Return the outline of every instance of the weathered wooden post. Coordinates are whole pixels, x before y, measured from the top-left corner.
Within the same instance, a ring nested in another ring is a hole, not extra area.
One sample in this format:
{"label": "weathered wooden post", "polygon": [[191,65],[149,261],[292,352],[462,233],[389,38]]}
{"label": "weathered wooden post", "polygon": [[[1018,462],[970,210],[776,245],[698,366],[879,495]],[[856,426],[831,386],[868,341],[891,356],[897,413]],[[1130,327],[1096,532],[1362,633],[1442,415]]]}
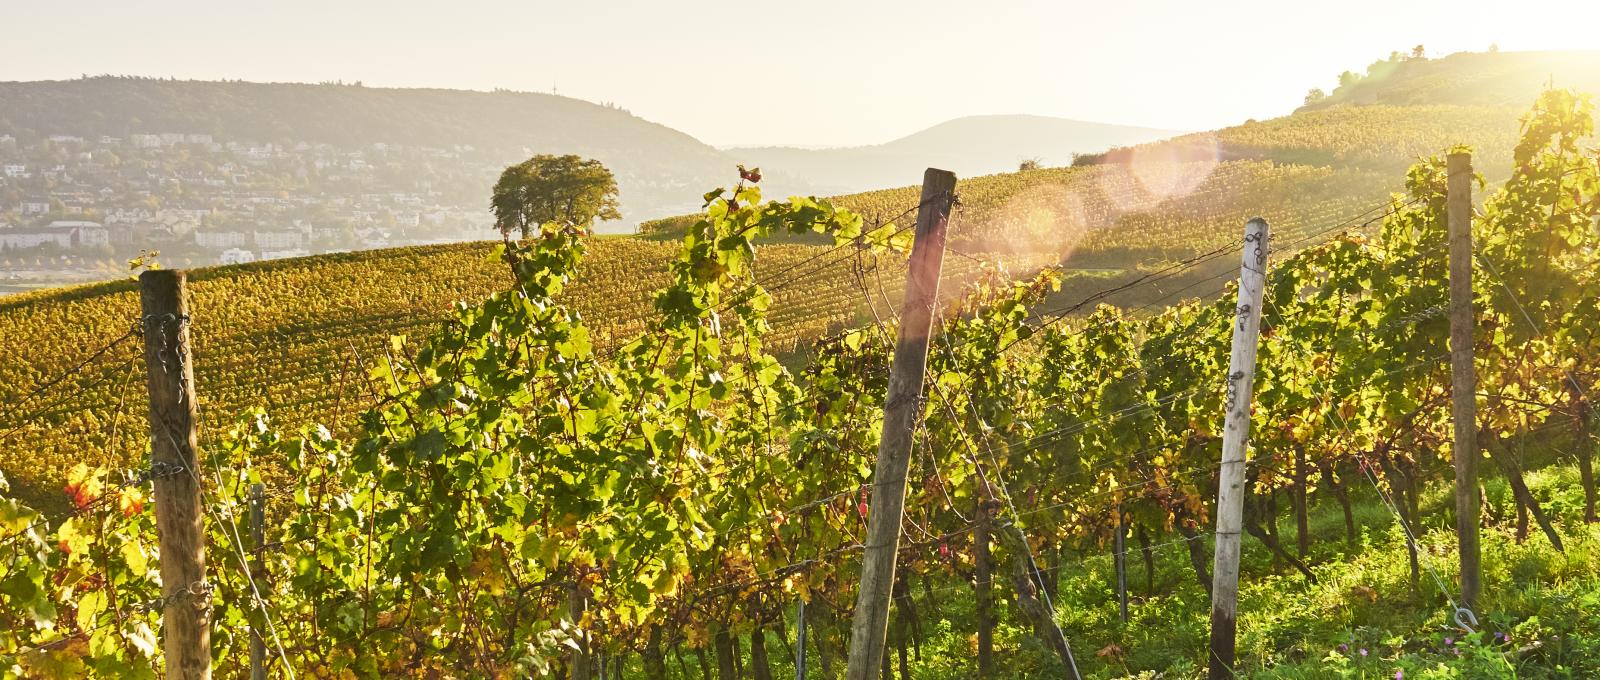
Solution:
{"label": "weathered wooden post", "polygon": [[210,621],[211,611],[211,589],[205,575],[205,541],[198,460],[197,410],[190,347],[185,274],[177,270],[153,270],[140,274],[141,328],[143,332],[151,438],[150,470],[157,527],[163,595],[161,600],[163,645],[167,677],[184,680],[206,679],[211,677]]}
{"label": "weathered wooden post", "polygon": [[1221,460],[1218,472],[1219,486],[1215,532],[1215,549],[1210,640],[1209,677],[1213,680],[1232,678],[1236,647],[1238,576],[1243,520],[1243,502],[1247,493],[1245,473],[1254,378],[1269,249],[1269,227],[1265,220],[1255,217],[1246,224],[1236,317],[1227,383],[1225,423]]}
{"label": "weathered wooden post", "polygon": [[1479,453],[1476,437],[1476,381],[1473,352],[1475,318],[1472,287],[1473,253],[1471,228],[1473,172],[1470,153],[1456,152],[1447,156],[1447,207],[1449,266],[1450,347],[1452,390],[1453,456],[1455,472],[1455,508],[1460,566],[1461,606],[1469,610],[1475,609],[1480,589],[1479,507],[1476,465]]}
{"label": "weathered wooden post", "polygon": [[955,174],[930,167],[925,173],[905,290],[905,298],[888,390],[878,456],[875,467],[860,587],[853,617],[846,680],[871,680],[881,671],[904,505],[905,488],[914,429],[919,418],[928,351],[945,247],[945,234],[954,200]]}

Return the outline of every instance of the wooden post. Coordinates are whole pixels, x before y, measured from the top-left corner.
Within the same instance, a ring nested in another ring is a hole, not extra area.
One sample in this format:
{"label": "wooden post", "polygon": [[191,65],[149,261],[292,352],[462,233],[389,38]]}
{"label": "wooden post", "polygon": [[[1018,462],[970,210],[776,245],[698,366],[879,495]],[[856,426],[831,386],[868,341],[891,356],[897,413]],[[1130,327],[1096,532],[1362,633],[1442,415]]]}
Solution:
{"label": "wooden post", "polygon": [[993,658],[993,634],[995,625],[992,565],[992,521],[986,486],[984,486],[975,515],[976,526],[973,534],[975,573],[974,583],[975,591],[975,615],[977,631],[977,677],[986,679],[995,677]]}
{"label": "wooden post", "polygon": [[[254,578],[260,578],[265,572],[260,558],[264,545],[264,486],[258,482],[250,486],[249,509],[249,517],[252,553],[251,557],[250,572]],[[257,626],[252,624],[251,629],[250,650],[251,680],[266,680],[266,648],[263,633]]]}
{"label": "wooden post", "polygon": [[885,407],[885,416],[874,473],[859,593],[853,617],[846,680],[871,680],[881,670],[902,518],[907,475],[913,432],[920,414],[928,350],[945,247],[946,229],[954,198],[956,178],[952,172],[930,168],[925,173],[905,290],[905,298]]}
{"label": "wooden post", "polygon": [[1447,211],[1449,255],[1450,343],[1452,391],[1453,455],[1456,482],[1455,507],[1460,567],[1461,606],[1470,610],[1476,606],[1480,587],[1479,506],[1476,466],[1479,455],[1476,420],[1476,381],[1473,354],[1475,316],[1472,291],[1473,251],[1471,230],[1473,173],[1470,153],[1450,153],[1447,158]]}
{"label": "wooden post", "polygon": [[1243,505],[1246,493],[1245,472],[1255,369],[1268,259],[1269,227],[1265,220],[1255,217],[1246,224],[1238,300],[1227,384],[1225,422],[1220,465],[1218,471],[1219,486],[1215,532],[1215,548],[1210,639],[1209,678],[1219,680],[1234,677],[1237,617],[1238,571],[1243,523]]}
{"label": "wooden post", "polygon": [[796,680],[806,680],[806,647],[807,627],[804,598],[798,598],[796,608],[796,622],[797,630],[796,637],[795,662]]}
{"label": "wooden post", "polygon": [[189,338],[189,323],[184,272],[172,270],[144,271],[139,280],[151,434],[150,475],[152,479],[162,582],[162,631],[167,677],[184,680],[205,679],[211,676],[210,622],[211,610],[210,587],[205,578],[205,544],[198,458],[197,412]]}

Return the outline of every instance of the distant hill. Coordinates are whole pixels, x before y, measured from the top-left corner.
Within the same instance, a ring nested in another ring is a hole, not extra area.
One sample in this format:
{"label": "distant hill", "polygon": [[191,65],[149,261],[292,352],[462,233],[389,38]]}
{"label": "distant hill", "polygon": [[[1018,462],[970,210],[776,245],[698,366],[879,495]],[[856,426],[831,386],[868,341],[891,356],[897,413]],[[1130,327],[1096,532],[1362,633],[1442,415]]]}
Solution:
{"label": "distant hill", "polygon": [[625,219],[633,220],[699,208],[696,196],[732,175],[734,162],[725,154],[680,131],[639,118],[622,109],[556,95],[526,92],[372,88],[355,85],[187,81],[120,77],[97,77],[68,81],[0,82],[0,130],[23,138],[59,135],[94,137],[166,132],[208,134],[220,139],[275,143],[327,144],[354,149],[381,143],[449,149],[468,146],[491,181],[494,169],[522,160],[535,153],[573,153],[600,159],[618,175]]}
{"label": "distant hill", "polygon": [[737,163],[762,168],[772,194],[833,194],[899,186],[916,179],[926,166],[941,166],[966,177],[1015,170],[1022,159],[1038,159],[1045,165],[1068,165],[1074,154],[1165,138],[1168,131],[1022,115],[959,118],[881,145],[815,150],[770,147],[719,150],[675,129],[634,116],[624,109],[556,95],[529,92],[375,88],[362,85],[222,82],[103,76],[64,81],[0,82],[0,131],[27,140],[62,134],[90,138],[170,133],[211,135],[219,140],[288,144],[326,144],[353,151],[378,144],[449,149],[464,153],[471,173],[490,183],[498,169],[537,153],[573,153],[601,160],[618,175],[624,220],[609,230],[629,229],[634,222],[696,210],[703,191],[730,181]]}
{"label": "distant hill", "polygon": [[1566,51],[1562,52],[1459,53],[1436,59],[1392,59],[1375,62],[1352,82],[1337,87],[1327,98],[1308,103],[1301,111],[1312,111],[1345,106],[1383,105],[1394,106],[1443,105],[1525,108],[1545,86],[1574,89],[1594,93],[1600,92],[1600,51]]}
{"label": "distant hill", "polygon": [[925,167],[942,167],[965,177],[1015,171],[1023,160],[1037,160],[1044,166],[1070,165],[1074,154],[1099,151],[1110,147],[1141,143],[1171,137],[1175,131],[1087,122],[1035,115],[987,115],[958,118],[883,144],[833,149],[810,149],[787,147],[748,147],[728,149],[727,153],[746,164],[805,179],[824,193],[845,193],[898,186],[917,180]]}

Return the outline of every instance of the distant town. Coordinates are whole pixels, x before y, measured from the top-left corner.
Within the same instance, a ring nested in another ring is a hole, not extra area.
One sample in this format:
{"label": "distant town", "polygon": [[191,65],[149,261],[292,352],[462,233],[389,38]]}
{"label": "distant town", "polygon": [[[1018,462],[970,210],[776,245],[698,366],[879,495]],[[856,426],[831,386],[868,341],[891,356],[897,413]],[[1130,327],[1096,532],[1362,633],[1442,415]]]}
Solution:
{"label": "distant town", "polygon": [[56,135],[31,139],[0,133],[0,295],[41,286],[103,279],[127,268],[127,260],[147,251],[159,251],[158,262],[187,266],[242,263],[322,253],[492,238],[485,190],[501,167],[500,159],[469,146],[446,148],[411,147],[379,143],[356,149],[306,142],[270,143],[225,139],[198,132],[152,132],[121,137]]}

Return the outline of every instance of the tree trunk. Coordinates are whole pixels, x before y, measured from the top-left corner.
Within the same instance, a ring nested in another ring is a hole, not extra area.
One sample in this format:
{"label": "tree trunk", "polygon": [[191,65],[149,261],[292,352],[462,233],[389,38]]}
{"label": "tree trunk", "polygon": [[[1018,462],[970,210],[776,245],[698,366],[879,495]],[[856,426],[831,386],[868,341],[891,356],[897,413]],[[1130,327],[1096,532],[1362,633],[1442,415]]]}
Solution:
{"label": "tree trunk", "polygon": [[[582,631],[584,637],[578,641],[578,646],[572,651],[569,670],[571,680],[590,680],[594,669],[592,657],[594,641],[588,631]],[[569,593],[569,612],[574,622],[581,621],[588,605],[587,596],[578,587],[573,587]]]}
{"label": "tree trunk", "polygon": [[1511,458],[1499,438],[1491,436],[1488,440],[1491,444],[1488,448],[1491,456],[1507,477],[1514,494],[1542,529],[1556,550],[1564,553],[1564,549],[1560,536],[1527,485],[1518,463]]}
{"label": "tree trunk", "polygon": [[1485,485],[1480,480],[1479,485],[1479,497],[1482,501],[1481,519],[1484,526],[1499,526],[1503,520],[1498,504],[1492,502]]}
{"label": "tree trunk", "polygon": [[[920,648],[923,636],[920,619],[914,600],[911,594],[907,575],[903,572],[897,576],[893,593],[896,611],[902,620],[902,624],[909,630],[910,641],[914,649],[917,660],[921,661]],[[904,651],[904,643],[901,650]]]}
{"label": "tree trunk", "polygon": [[1041,555],[1048,554],[1050,558],[1049,563],[1051,567],[1040,574],[1044,589],[1052,602],[1060,598],[1058,586],[1061,557],[1059,545],[1052,545],[1045,549],[1041,549]]}
{"label": "tree trunk", "polygon": [[1297,533],[1297,555],[1302,560],[1306,559],[1309,553],[1310,539],[1308,512],[1308,480],[1309,476],[1307,456],[1303,444],[1295,447],[1294,505]]}
{"label": "tree trunk", "polygon": [[991,521],[986,508],[980,503],[974,537],[975,571],[975,615],[977,631],[977,661],[979,678],[994,678],[993,639],[994,620],[992,585],[992,544]]}
{"label": "tree trunk", "polygon": [[1064,667],[1070,668],[1074,666],[1071,653],[1055,621],[1054,614],[1040,598],[1036,569],[1030,562],[1026,539],[1016,527],[1010,524],[997,527],[999,536],[1005,543],[1010,554],[1011,576],[1016,590],[1018,607],[1029,621],[1036,636],[1057,654]]}
{"label": "tree trunk", "polygon": [[834,677],[831,664],[832,658],[830,651],[831,617],[828,610],[828,605],[822,602],[820,598],[813,597],[806,608],[809,626],[808,637],[816,650],[822,677],[830,680]]}
{"label": "tree trunk", "polygon": [[643,650],[642,656],[645,673],[648,680],[667,680],[668,674],[664,654],[662,648],[663,629],[660,625],[650,626],[650,632]]}
{"label": "tree trunk", "polygon": [[1259,510],[1259,503],[1252,503],[1247,495],[1244,516],[1244,530],[1267,546],[1276,558],[1289,564],[1305,576],[1308,582],[1315,585],[1317,581],[1315,576],[1304,563],[1284,550],[1277,536],[1262,526],[1259,513],[1252,510]]}
{"label": "tree trunk", "polygon": [[1212,578],[1207,565],[1211,558],[1201,540],[1197,531],[1193,528],[1188,526],[1181,519],[1176,525],[1187,546],[1192,568],[1199,584],[1210,594],[1212,586]]}
{"label": "tree trunk", "polygon": [[1139,542],[1146,573],[1146,592],[1147,596],[1154,594],[1154,555],[1146,528],[1142,524],[1137,526],[1137,538]]}
{"label": "tree trunk", "polygon": [[1353,514],[1351,502],[1344,484],[1338,480],[1332,462],[1324,460],[1321,464],[1321,472],[1324,483],[1334,495],[1342,510],[1347,536],[1347,542],[1353,546],[1358,542],[1358,533]]}
{"label": "tree trunk", "polygon": [[699,647],[694,650],[701,670],[702,680],[711,680],[711,665],[707,657],[706,651],[703,647]]}
{"label": "tree trunk", "polygon": [[1414,538],[1416,528],[1410,513],[1411,503],[1408,497],[1410,490],[1409,478],[1402,474],[1396,461],[1391,460],[1386,456],[1381,456],[1380,462],[1390,483],[1393,492],[1390,496],[1393,508],[1404,534],[1410,568],[1410,585],[1415,592],[1420,586],[1420,564],[1418,551]]}
{"label": "tree trunk", "polygon": [[1274,541],[1278,541],[1280,536],[1278,525],[1279,510],[1277,489],[1271,489],[1265,497],[1263,507],[1264,513],[1262,517],[1264,521],[1266,533],[1272,537]]}
{"label": "tree trunk", "polygon": [[1591,427],[1592,410],[1587,400],[1578,403],[1578,423],[1577,454],[1585,501],[1584,522],[1589,523],[1600,522],[1600,517],[1597,517],[1597,499],[1592,457],[1595,444]]}
{"label": "tree trunk", "polygon": [[754,680],[774,680],[765,644],[765,637],[761,627],[757,626],[750,636],[750,662]]}
{"label": "tree trunk", "polygon": [[716,653],[719,680],[738,680],[738,673],[736,667],[736,655],[733,637],[726,627],[721,627],[715,635],[714,642]]}
{"label": "tree trunk", "polygon": [[741,650],[740,639],[736,636],[730,636],[733,657],[735,674],[741,680],[743,680],[748,677],[745,666],[745,657]]}
{"label": "tree trunk", "polygon": [[[684,657],[681,646],[675,642],[672,648],[675,659],[679,668],[683,680],[689,680],[692,676]],[[709,680],[709,676],[705,671],[703,663],[701,664],[702,680]]]}
{"label": "tree trunk", "polygon": [[908,641],[909,634],[906,614],[902,611],[898,617],[897,625],[898,629],[896,633],[900,676],[903,680],[910,680]]}
{"label": "tree trunk", "polygon": [[1521,545],[1526,541],[1529,534],[1529,520],[1528,507],[1523,502],[1520,494],[1514,494],[1515,518],[1515,530],[1514,539],[1517,544]]}

